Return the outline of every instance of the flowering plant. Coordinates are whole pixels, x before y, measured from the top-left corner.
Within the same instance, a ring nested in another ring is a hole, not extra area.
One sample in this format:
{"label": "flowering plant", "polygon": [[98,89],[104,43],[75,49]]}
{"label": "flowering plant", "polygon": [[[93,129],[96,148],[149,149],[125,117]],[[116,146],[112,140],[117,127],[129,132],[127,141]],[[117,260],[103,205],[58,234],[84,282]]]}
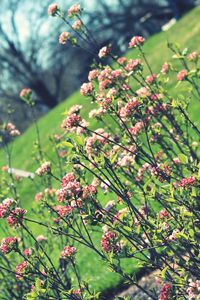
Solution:
{"label": "flowering plant", "polygon": [[[29,299],[78,299],[100,299],[99,293],[92,290],[90,286],[80,275],[76,257],[81,247],[88,248],[99,256],[112,271],[120,275],[123,281],[137,286],[151,299],[199,299],[199,235],[199,188],[200,171],[198,145],[200,131],[189,113],[190,105],[188,94],[193,93],[196,101],[200,101],[198,52],[181,51],[176,45],[168,44],[175,58],[181,63],[177,66],[164,61],[159,73],[154,73],[149,63],[143,48],[145,38],[137,36],[131,39],[129,46],[138,50],[136,58],[117,57],[112,51],[112,46],[106,46],[96,52],[96,65],[89,73],[87,82],[81,86],[80,93],[85,97],[85,101],[91,101],[95,107],[88,113],[88,118],[97,121],[91,125],[83,118],[80,105],[73,106],[67,113],[61,125],[61,133],[51,138],[59,164],[47,160],[40,144],[40,136],[36,126],[38,137],[36,160],[39,164],[35,174],[44,186],[44,191],[38,191],[35,197],[36,203],[34,214],[23,209],[17,191],[15,179],[11,173],[5,181],[8,187],[9,199],[3,200],[0,206],[0,219],[7,219],[6,233],[14,229],[15,237],[6,236],[1,245],[2,257],[1,271],[15,274],[15,295]],[[69,27],[72,33],[64,32],[60,37],[60,42],[64,45],[68,40],[80,48],[82,40],[87,45],[98,45],[81,18],[82,10],[78,4],[71,6],[66,18],[57,4],[52,4],[48,10],[49,15],[60,17]],[[158,270],[158,276],[162,285],[161,292],[144,289],[122,264],[124,259],[137,261],[140,267]],[[177,81],[177,86],[186,84],[187,89],[185,94],[173,96],[168,93],[167,85],[171,78]],[[33,234],[31,224],[44,230],[47,236]],[[77,18],[81,27],[72,26],[70,22],[71,18]],[[14,272],[12,266],[11,255],[18,263]],[[31,93],[28,89],[20,95],[31,98]],[[94,231],[101,231],[101,237],[95,238]],[[58,149],[67,151],[67,155],[59,155]],[[6,130],[10,131],[16,129],[7,124]],[[11,268],[5,267],[4,261],[9,261]],[[7,288],[7,293],[12,296],[12,291]],[[11,158],[7,164],[10,168]]]}

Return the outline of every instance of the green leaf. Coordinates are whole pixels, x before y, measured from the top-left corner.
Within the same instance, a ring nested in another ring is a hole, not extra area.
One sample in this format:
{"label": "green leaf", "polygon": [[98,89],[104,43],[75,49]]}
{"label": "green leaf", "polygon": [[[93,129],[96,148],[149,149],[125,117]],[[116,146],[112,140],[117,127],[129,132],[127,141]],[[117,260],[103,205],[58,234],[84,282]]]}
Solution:
{"label": "green leaf", "polygon": [[185,155],[181,153],[182,154],[178,154],[178,158],[180,159],[181,163],[186,164],[188,163],[188,157]]}

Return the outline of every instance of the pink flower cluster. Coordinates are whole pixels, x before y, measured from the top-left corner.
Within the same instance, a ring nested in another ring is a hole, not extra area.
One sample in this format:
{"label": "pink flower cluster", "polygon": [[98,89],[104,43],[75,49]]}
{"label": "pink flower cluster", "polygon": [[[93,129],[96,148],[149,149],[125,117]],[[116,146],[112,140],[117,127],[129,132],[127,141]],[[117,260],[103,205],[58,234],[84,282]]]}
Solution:
{"label": "pink flower cluster", "polygon": [[59,43],[62,44],[66,44],[67,40],[71,39],[70,38],[70,33],[68,32],[62,32],[59,37]]}
{"label": "pink flower cluster", "polygon": [[59,216],[63,218],[64,217],[68,216],[73,210],[73,208],[69,205],[64,206],[60,205],[58,205],[54,207],[54,209],[58,214]]}
{"label": "pink flower cluster", "polygon": [[[97,145],[100,147],[101,145],[105,145],[107,142],[108,137],[109,139],[109,134],[105,132],[103,128],[100,128],[94,131],[96,132],[91,135],[93,136],[88,136],[90,137],[86,138],[85,149],[88,155],[91,155],[95,147],[93,146]],[[95,134],[96,133],[98,134]]]}
{"label": "pink flower cluster", "polygon": [[139,59],[132,59],[128,60],[128,61],[125,67],[125,70],[128,72],[136,71],[136,70],[140,69],[141,65],[141,60]]}
{"label": "pink flower cluster", "polygon": [[145,82],[146,80],[146,84],[147,83],[150,85],[154,83],[155,81],[156,83],[157,76],[158,75],[154,73],[154,74],[147,76]]}
{"label": "pink flower cluster", "polygon": [[62,252],[61,250],[61,257],[64,258],[69,258],[73,257],[77,250],[75,247],[67,246],[65,246],[63,250]]}
{"label": "pink flower cluster", "polygon": [[37,169],[35,173],[39,176],[41,176],[50,172],[51,170],[51,162],[47,161],[45,162]]}
{"label": "pink flower cluster", "polygon": [[129,46],[130,48],[139,46],[143,45],[143,44],[145,40],[145,38],[141,36],[134,36],[129,43]]}
{"label": "pink flower cluster", "polygon": [[188,178],[184,178],[179,181],[178,186],[184,188],[188,188],[186,187],[193,186],[196,182],[196,178],[193,176],[192,176]]}
{"label": "pink flower cluster", "polygon": [[196,280],[196,281],[189,280],[189,288],[187,289],[188,299],[191,300],[197,299],[198,300],[200,296],[200,280]]}
{"label": "pink flower cluster", "polygon": [[170,68],[170,64],[167,62],[166,62],[162,65],[161,72],[164,76],[165,75],[169,72]]}
{"label": "pink flower cluster", "polygon": [[186,70],[181,70],[177,75],[177,79],[178,81],[182,81],[186,79],[188,75],[188,71]]}
{"label": "pink flower cluster", "polygon": [[97,188],[93,185],[88,185],[84,187],[83,190],[82,199],[85,199],[92,196],[97,194]]}
{"label": "pink flower cluster", "polygon": [[111,47],[104,46],[104,47],[100,49],[98,54],[99,58],[103,58],[107,56],[108,56],[111,51]]}
{"label": "pink flower cluster", "polygon": [[23,262],[18,264],[16,267],[16,279],[18,280],[22,280],[24,276],[26,269],[28,265],[28,262],[27,261],[23,261]]}
{"label": "pink flower cluster", "polygon": [[16,237],[7,237],[3,239],[1,244],[0,249],[3,253],[7,254],[11,252],[12,250],[17,249],[17,247],[18,241]]}
{"label": "pink flower cluster", "polygon": [[170,296],[171,289],[172,287],[170,283],[165,283],[162,288],[161,291],[160,295],[159,300],[169,300],[171,299]]}
{"label": "pink flower cluster", "polygon": [[139,134],[144,127],[144,122],[142,121],[138,122],[133,126],[134,127],[129,128],[129,132],[133,135],[135,136]]}
{"label": "pink flower cluster", "polygon": [[77,181],[75,175],[72,173],[67,173],[62,179],[62,185],[61,183],[62,189],[58,190],[56,193],[58,197],[58,201],[61,202],[62,202],[67,198],[65,197],[70,197],[79,195],[82,190],[81,186],[79,181]]}
{"label": "pink flower cluster", "polygon": [[133,116],[133,114],[136,110],[136,109],[139,105],[140,104],[136,97],[132,98],[129,102],[127,102],[125,106],[122,106],[120,105],[118,112],[120,116],[123,120],[126,120],[127,117],[132,116]]}
{"label": "pink flower cluster", "polygon": [[50,6],[49,4],[48,11],[48,15],[53,16],[55,16],[59,8],[58,9],[58,4],[54,3],[53,2]]}
{"label": "pink flower cluster", "polygon": [[189,61],[197,61],[199,56],[198,52],[196,51],[191,52],[193,53],[188,54],[187,58],[188,58]]}
{"label": "pink flower cluster", "polygon": [[4,202],[0,203],[0,218],[4,218],[5,217],[9,214],[12,207],[15,202],[13,199],[9,198],[6,199],[2,201]]}
{"label": "pink flower cluster", "polygon": [[77,31],[80,30],[83,24],[82,24],[81,20],[77,20],[72,24],[72,28]]}
{"label": "pink flower cluster", "polygon": [[79,15],[81,11],[81,8],[79,4],[75,4],[71,6],[68,10],[68,16],[71,17]]}
{"label": "pink flower cluster", "polygon": [[7,221],[8,223],[11,227],[21,225],[22,222],[25,214],[27,211],[24,209],[17,207],[15,209],[11,211],[9,216],[7,217]]}
{"label": "pink flower cluster", "polygon": [[13,124],[9,122],[9,123],[6,124],[6,128],[5,128],[10,136],[14,136],[12,137],[19,136],[21,134],[19,130],[15,128],[17,127]]}
{"label": "pink flower cluster", "polygon": [[93,82],[89,82],[87,83],[83,83],[80,89],[80,91],[81,95],[86,96],[90,96],[92,94],[94,87],[92,83]]}
{"label": "pink flower cluster", "polygon": [[116,234],[115,232],[107,231],[106,231],[102,237],[101,241],[101,245],[104,252],[105,251],[107,253],[113,252],[115,253],[119,251],[120,249],[119,245],[117,243],[116,238]]}
{"label": "pink flower cluster", "polygon": [[20,95],[21,98],[29,98],[31,96],[32,92],[33,91],[29,88],[25,88],[21,90]]}

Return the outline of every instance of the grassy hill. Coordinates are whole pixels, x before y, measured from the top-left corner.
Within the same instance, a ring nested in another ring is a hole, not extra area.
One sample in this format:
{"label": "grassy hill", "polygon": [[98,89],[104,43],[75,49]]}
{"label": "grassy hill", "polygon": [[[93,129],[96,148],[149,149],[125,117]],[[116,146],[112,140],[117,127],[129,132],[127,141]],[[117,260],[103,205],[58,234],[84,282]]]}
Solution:
{"label": "grassy hill", "polygon": [[[152,37],[145,43],[144,50],[146,54],[154,72],[159,71],[163,62],[171,60],[172,53],[170,51],[167,47],[167,40],[170,42],[176,42],[180,44],[182,48],[189,48],[191,51],[196,50],[200,52],[200,24],[199,19],[200,11],[200,7],[198,7],[190,12],[168,31],[157,34]],[[81,104],[83,107],[82,116],[86,118],[89,110],[92,105],[86,98],[81,96],[78,91],[44,116],[37,122],[40,129],[41,142],[43,150],[46,154],[46,159],[48,160],[55,157],[55,153],[53,153],[51,144],[49,141],[49,136],[60,131],[60,124],[63,117],[63,112],[75,104]],[[93,287],[102,290],[116,286],[120,280],[119,277],[107,270],[106,268],[99,259],[88,251],[80,249],[78,257],[81,274],[86,278],[95,278],[92,284]],[[38,166],[37,165],[32,158],[33,144],[36,139],[36,135],[34,126],[31,126],[22,136],[16,139],[12,146],[12,166],[15,168],[22,169],[27,171],[34,172]],[[20,196],[26,208],[31,207],[36,190],[35,185],[28,179],[24,179],[20,185]],[[192,112],[192,119],[198,123],[198,104],[194,104],[191,106]],[[126,266],[130,271],[138,270],[138,266],[136,265],[134,260],[124,262]],[[6,165],[5,154],[2,150],[0,153],[0,166]],[[127,58],[134,58],[138,55],[136,50],[132,50],[127,53]],[[175,84],[169,84],[169,93],[175,95],[176,93]]]}

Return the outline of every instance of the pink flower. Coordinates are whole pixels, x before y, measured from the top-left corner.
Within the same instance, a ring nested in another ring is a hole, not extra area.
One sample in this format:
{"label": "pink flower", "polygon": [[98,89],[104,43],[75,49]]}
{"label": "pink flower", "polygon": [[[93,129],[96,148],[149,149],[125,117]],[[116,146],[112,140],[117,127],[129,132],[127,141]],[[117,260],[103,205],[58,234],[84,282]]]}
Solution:
{"label": "pink flower", "polygon": [[179,185],[181,187],[186,188],[190,186],[193,186],[196,182],[196,178],[192,176],[188,178],[184,178],[180,180]]}
{"label": "pink flower", "polygon": [[16,267],[16,279],[19,280],[23,279],[23,276],[28,265],[28,262],[27,261],[23,261],[23,262],[18,264]]}
{"label": "pink flower", "polygon": [[80,30],[83,24],[82,24],[81,20],[77,20],[72,24],[72,28],[75,30]]}
{"label": "pink flower", "polygon": [[195,51],[189,54],[188,55],[187,57],[189,61],[197,61],[198,59],[199,54],[197,53],[199,52]]}
{"label": "pink flower", "polygon": [[127,60],[127,58],[125,57],[121,57],[117,59],[117,62],[121,65],[125,64],[125,63]]}
{"label": "pink flower", "polygon": [[177,75],[177,79],[178,81],[182,81],[187,78],[188,74],[187,70],[183,69],[185,70],[181,70]]}
{"label": "pink flower", "polygon": [[99,74],[99,72],[96,68],[95,70],[91,70],[88,75],[88,80],[91,81],[97,78]]}
{"label": "pink flower", "polygon": [[38,192],[35,196],[34,200],[37,202],[41,200],[43,197],[43,193],[42,192]]}
{"label": "pink flower", "polygon": [[32,251],[31,248],[26,248],[23,252],[25,256],[30,257],[32,255]]}
{"label": "pink flower", "polygon": [[141,97],[141,98],[145,98],[149,96],[150,96],[151,92],[150,94],[149,88],[145,87],[142,87],[136,91],[137,95]]}
{"label": "pink flower", "polygon": [[50,5],[49,4],[48,11],[48,15],[53,16],[55,16],[58,10],[58,4],[54,3]]}
{"label": "pink flower", "polygon": [[10,253],[12,250],[17,249],[17,247],[18,241],[16,237],[6,237],[8,238],[4,238],[2,241],[0,248],[1,251],[6,254]]}
{"label": "pink flower", "polygon": [[147,82],[145,83],[151,84],[155,82],[157,78],[157,74],[153,74],[148,76],[147,76],[145,81]]}
{"label": "pink flower", "polygon": [[173,158],[173,163],[176,165],[180,164],[181,162],[179,158],[178,157],[174,157],[176,158]]}
{"label": "pink flower", "polygon": [[67,246],[65,246],[63,251],[61,251],[61,257],[64,258],[68,258],[73,257],[76,252],[77,251],[75,247]]}
{"label": "pink flower", "polygon": [[12,210],[7,218],[7,220],[8,224],[12,227],[16,225],[17,226],[21,224],[23,220],[24,216],[27,211],[24,209],[17,207],[13,210]]}
{"label": "pink flower", "polygon": [[144,41],[145,41],[144,37],[140,36],[134,36],[129,43],[129,46],[130,48],[139,46],[143,45]]}
{"label": "pink flower", "polygon": [[164,76],[165,75],[169,72],[170,66],[171,65],[167,62],[166,62],[162,65],[161,72]]}
{"label": "pink flower", "polygon": [[70,206],[68,205],[64,206],[58,205],[54,207],[54,209],[58,214],[60,217],[65,217],[69,215],[73,210],[74,209]]}
{"label": "pink flower", "polygon": [[39,176],[41,176],[45,174],[50,172],[51,170],[51,163],[48,161],[45,162],[37,169],[35,173]]}
{"label": "pink flower", "polygon": [[33,91],[29,88],[25,88],[21,90],[20,95],[21,98],[29,98],[31,96],[32,92]]}
{"label": "pink flower", "polygon": [[119,251],[120,249],[118,244],[117,246],[116,238],[116,234],[115,232],[107,231],[106,231],[102,237],[101,241],[101,245],[103,250],[104,251],[108,253],[113,252],[115,253]]}
{"label": "pink flower", "polygon": [[2,201],[4,202],[0,203],[0,218],[3,218],[7,216],[10,212],[10,210],[13,204],[14,204],[14,200],[10,198],[8,198],[4,200]]}
{"label": "pink flower", "polygon": [[75,4],[71,6],[68,10],[68,16],[71,17],[75,16],[79,14],[80,14],[81,10],[80,5],[79,4]]}
{"label": "pink flower", "polygon": [[101,48],[98,54],[99,58],[103,58],[107,56],[111,51],[111,47],[103,46],[105,47]]}
{"label": "pink flower", "polygon": [[170,295],[171,287],[172,287],[170,283],[165,283],[162,288],[161,290],[161,294],[160,295],[159,300],[170,300]]}
{"label": "pink flower", "polygon": [[66,44],[67,40],[69,40],[70,36],[70,33],[68,32],[62,32],[59,37],[59,43],[62,44]]}
{"label": "pink flower", "polygon": [[139,59],[130,59],[126,65],[125,68],[125,70],[129,72],[133,71],[138,70],[138,69],[141,65],[141,60]]}
{"label": "pink flower", "polygon": [[92,83],[90,82],[86,83],[83,83],[80,89],[80,91],[81,95],[86,96],[88,96],[92,94],[93,88],[94,88]]}

